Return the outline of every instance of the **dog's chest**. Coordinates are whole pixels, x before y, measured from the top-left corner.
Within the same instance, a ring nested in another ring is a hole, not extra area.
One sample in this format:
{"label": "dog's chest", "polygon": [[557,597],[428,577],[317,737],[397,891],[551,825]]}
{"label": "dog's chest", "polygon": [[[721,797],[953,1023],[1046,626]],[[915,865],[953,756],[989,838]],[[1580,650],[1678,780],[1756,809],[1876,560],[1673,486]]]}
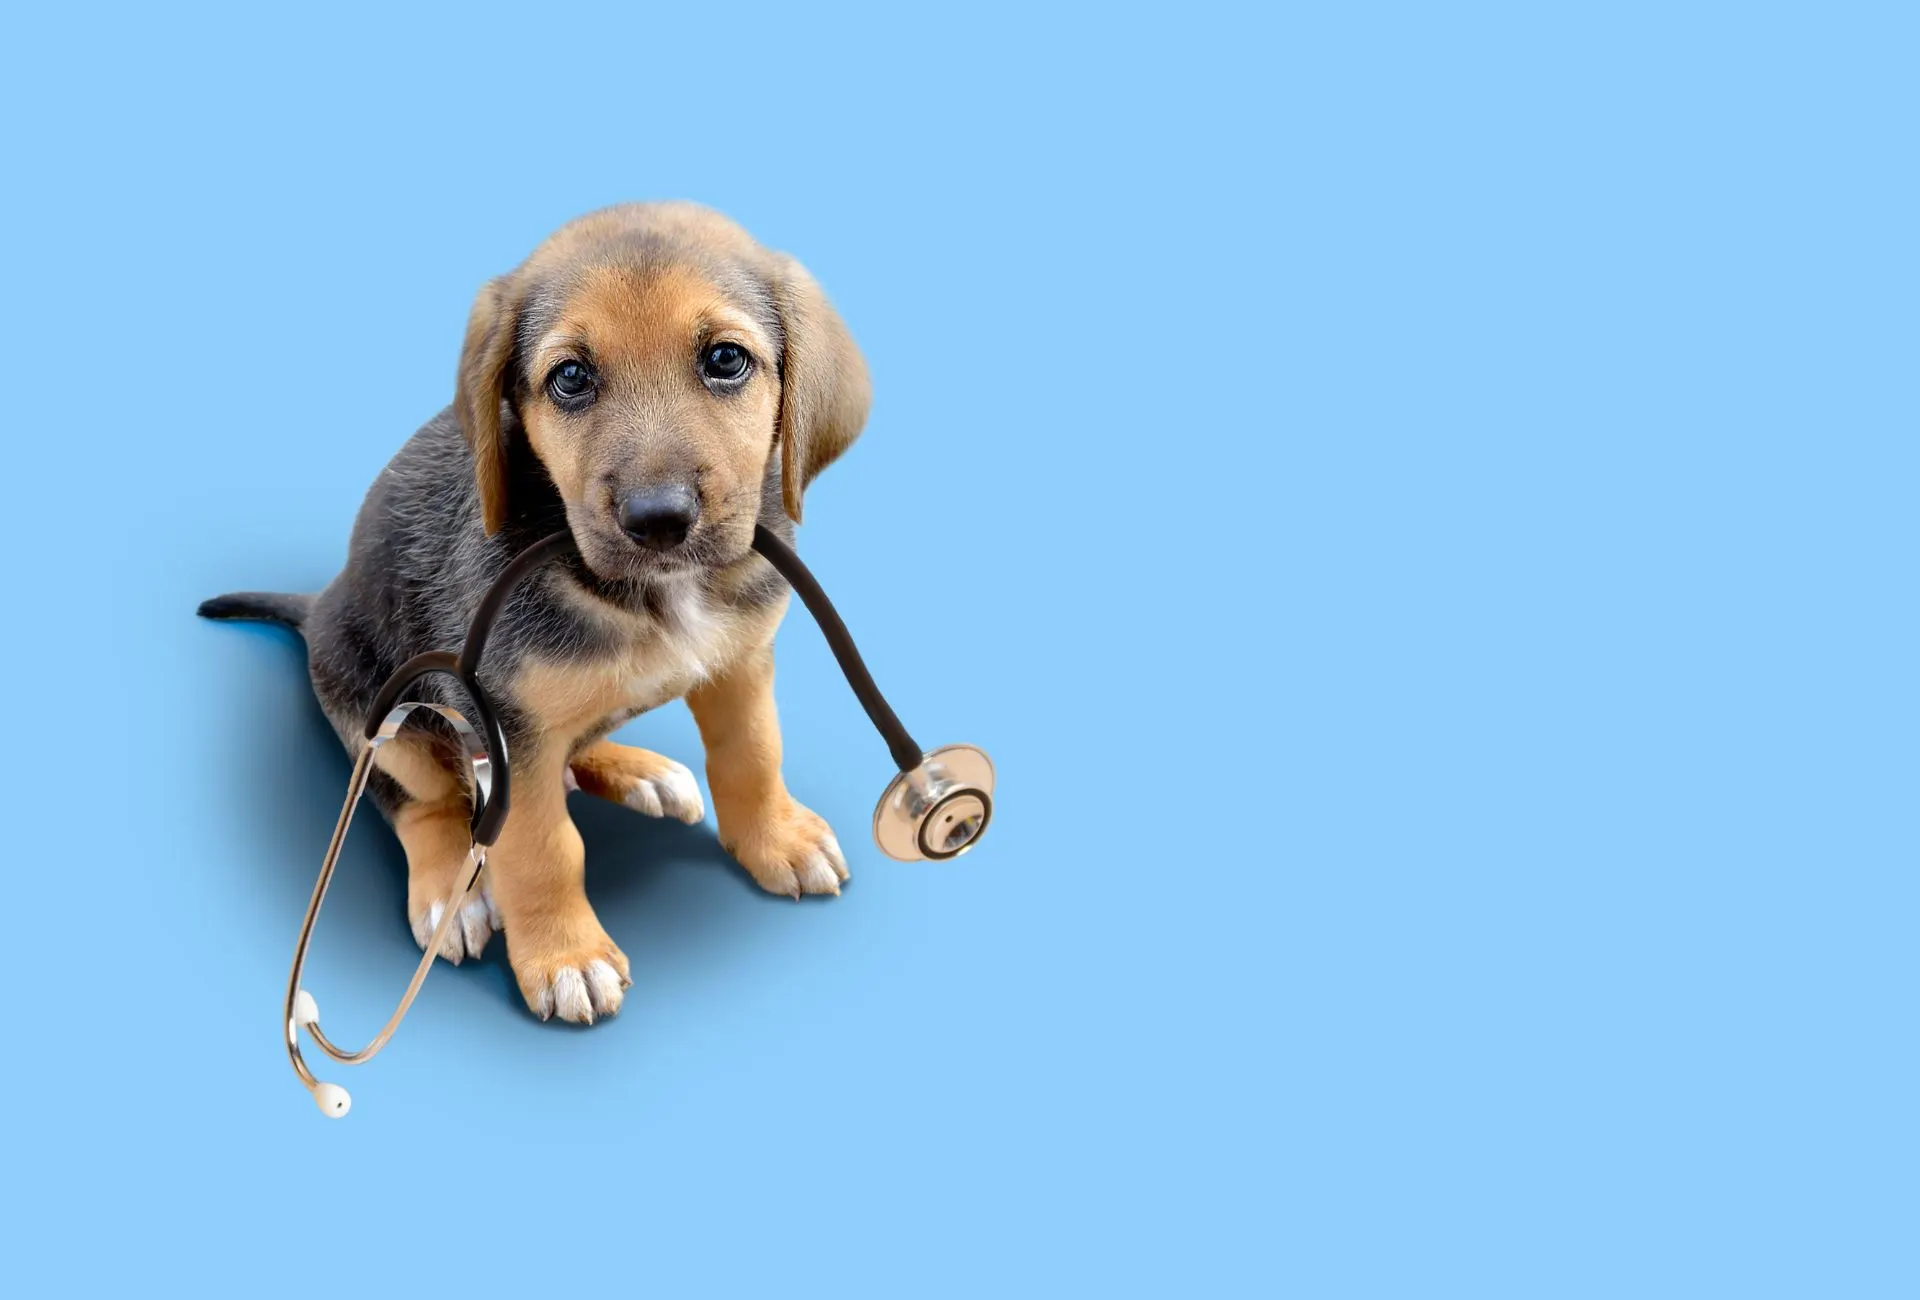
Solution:
{"label": "dog's chest", "polygon": [[695,593],[679,593],[667,599],[662,617],[636,617],[635,637],[625,642],[610,671],[621,701],[617,706],[637,710],[649,709],[681,695],[718,670],[730,656],[733,639],[730,620]]}
{"label": "dog's chest", "polygon": [[520,694],[545,731],[572,736],[604,730],[683,695],[728,665],[742,644],[736,618],[723,607],[714,607],[695,589],[665,592],[652,614],[612,614],[607,650],[567,662],[534,662],[523,675]]}

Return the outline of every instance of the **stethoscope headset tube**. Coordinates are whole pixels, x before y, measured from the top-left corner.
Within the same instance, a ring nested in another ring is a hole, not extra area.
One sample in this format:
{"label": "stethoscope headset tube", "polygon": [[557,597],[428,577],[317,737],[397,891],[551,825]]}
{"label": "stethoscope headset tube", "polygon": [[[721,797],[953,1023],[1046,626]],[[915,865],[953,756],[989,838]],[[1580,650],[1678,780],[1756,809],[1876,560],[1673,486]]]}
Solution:
{"label": "stethoscope headset tube", "polygon": [[473,889],[485,864],[486,846],[476,840],[469,854],[467,869],[458,879],[399,1004],[377,1035],[363,1048],[350,1051],[334,1044],[320,1028],[318,1005],[302,984],[311,938],[354,816],[370,778],[377,749],[392,739],[415,710],[426,709],[442,717],[458,736],[469,785],[477,806],[487,804],[497,771],[480,737],[457,710],[438,704],[413,701],[396,704],[377,716],[373,733],[357,756],[346,797],[301,926],[283,1007],[289,1058],[295,1071],[325,1115],[343,1118],[352,1104],[346,1089],[316,1079],[300,1050],[299,1031],[304,1027],[328,1056],[345,1065],[358,1065],[372,1059],[386,1045],[412,1005],[468,893]]}
{"label": "stethoscope headset tube", "polygon": [[[430,651],[401,664],[375,695],[342,809],[300,930],[283,1006],[287,1048],[293,1068],[324,1114],[339,1119],[352,1105],[345,1088],[317,1080],[301,1054],[299,1035],[304,1028],[329,1058],[355,1066],[373,1058],[387,1043],[410,1008],[466,898],[478,884],[489,847],[497,841],[510,810],[511,778],[506,739],[495,706],[477,679],[488,636],[515,589],[538,568],[557,556],[578,554],[571,534],[563,529],[536,542],[509,562],[482,597],[459,653]],[[449,725],[457,741],[473,801],[472,848],[398,1006],[375,1038],[356,1052],[339,1048],[321,1031],[317,1003],[301,985],[311,937],[356,809],[370,780],[377,750],[396,736],[415,711],[424,709]],[[887,745],[898,770],[875,811],[874,837],[882,851],[899,860],[948,860],[972,848],[991,821],[994,771],[984,752],[966,745],[922,752],[879,690],[845,626],[821,586],[790,546],[758,524],[751,545],[779,572],[814,617],[857,698]],[[448,705],[401,699],[406,691],[428,676],[450,677],[460,688],[473,719]]]}

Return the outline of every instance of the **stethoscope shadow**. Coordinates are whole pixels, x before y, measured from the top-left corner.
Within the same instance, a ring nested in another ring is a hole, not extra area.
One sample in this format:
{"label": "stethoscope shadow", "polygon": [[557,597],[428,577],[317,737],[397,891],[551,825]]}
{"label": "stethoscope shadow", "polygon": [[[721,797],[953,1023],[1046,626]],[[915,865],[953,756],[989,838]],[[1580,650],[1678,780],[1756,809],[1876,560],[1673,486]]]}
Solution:
{"label": "stethoscope shadow", "polygon": [[[721,846],[710,820],[691,826],[625,809],[581,791],[568,795],[569,811],[587,847],[586,893],[604,925],[628,956],[636,989],[645,989],[651,975],[684,970],[690,954],[702,961],[723,961],[730,942],[745,941],[755,925],[753,907],[792,908],[803,905],[762,892]],[[263,927],[295,924],[311,893],[313,873],[333,830],[351,766],[346,750],[312,697],[300,641],[269,626],[245,626],[245,633],[278,643],[287,662],[285,690],[278,686],[242,713],[256,721],[236,729],[225,770],[215,774],[221,787],[248,792],[235,802],[245,813],[236,838],[268,849],[239,855],[246,876],[232,895],[260,898]],[[369,798],[356,813],[316,946],[317,967],[376,962],[399,973],[411,967],[419,952],[407,918],[405,851]],[[532,1020],[512,976],[504,936],[494,935],[479,961],[436,965],[432,979],[469,981],[489,991],[511,1014]],[[645,745],[645,735],[623,734],[621,740]]]}

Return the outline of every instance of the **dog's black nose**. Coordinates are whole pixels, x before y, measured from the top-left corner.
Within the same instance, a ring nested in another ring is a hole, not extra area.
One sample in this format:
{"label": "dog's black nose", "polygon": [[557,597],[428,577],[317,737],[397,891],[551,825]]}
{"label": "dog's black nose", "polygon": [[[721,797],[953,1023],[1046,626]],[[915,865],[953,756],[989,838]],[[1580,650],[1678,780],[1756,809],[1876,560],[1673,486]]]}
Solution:
{"label": "dog's black nose", "polygon": [[694,494],[685,486],[672,484],[643,489],[627,496],[621,504],[620,521],[622,528],[639,544],[655,551],[671,550],[685,540],[697,518],[698,506]]}

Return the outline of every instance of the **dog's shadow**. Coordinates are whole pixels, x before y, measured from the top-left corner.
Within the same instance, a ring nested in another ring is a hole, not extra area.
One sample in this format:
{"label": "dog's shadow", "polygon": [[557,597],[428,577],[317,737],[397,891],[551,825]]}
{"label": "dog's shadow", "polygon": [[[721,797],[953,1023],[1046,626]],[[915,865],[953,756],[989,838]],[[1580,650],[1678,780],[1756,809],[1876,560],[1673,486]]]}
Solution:
{"label": "dog's shadow", "polygon": [[[751,929],[748,907],[795,905],[760,891],[720,845],[711,824],[688,825],[647,816],[577,791],[568,796],[569,810],[586,844],[588,895],[602,922],[629,957],[635,984],[695,952],[710,960]],[[299,643],[273,628],[253,627],[262,640],[286,641],[301,672],[286,691],[276,690],[236,715],[279,725],[239,725],[229,747],[231,769],[219,774],[224,788],[246,792],[237,802],[247,813],[237,832],[246,843],[267,845],[272,865],[263,871],[253,854],[244,854],[246,875],[234,888],[260,897],[274,925],[303,910],[341,806],[350,767],[344,748],[311,696]],[[362,961],[406,969],[420,952],[406,917],[406,863],[403,849],[369,797],[358,808],[332,884],[315,946],[346,947]],[[481,981],[517,1013],[529,1016],[506,960],[505,940],[496,934],[479,961],[468,960],[450,974]],[[434,978],[445,978],[450,968],[441,962]]]}

